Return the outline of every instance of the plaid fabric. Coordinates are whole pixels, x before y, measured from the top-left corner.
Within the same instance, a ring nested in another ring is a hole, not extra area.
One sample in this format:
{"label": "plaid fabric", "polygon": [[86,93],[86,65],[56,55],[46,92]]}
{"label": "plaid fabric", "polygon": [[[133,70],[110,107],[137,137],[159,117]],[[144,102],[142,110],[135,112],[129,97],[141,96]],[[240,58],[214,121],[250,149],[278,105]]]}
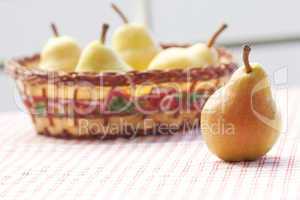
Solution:
{"label": "plaid fabric", "polygon": [[242,162],[233,164],[225,163],[219,160],[208,151],[198,131],[182,135],[138,138],[129,140],[121,139],[106,141],[84,140],[86,141],[54,139],[36,135],[31,127],[31,123],[26,115],[17,113],[6,113],[0,115],[0,199],[127,199],[300,199],[300,154],[298,150],[299,134],[299,105],[297,101],[299,91],[293,90],[288,93],[288,107],[282,103],[280,108],[285,112],[289,110],[287,119],[283,116],[285,127],[280,139],[269,154],[256,162]]}

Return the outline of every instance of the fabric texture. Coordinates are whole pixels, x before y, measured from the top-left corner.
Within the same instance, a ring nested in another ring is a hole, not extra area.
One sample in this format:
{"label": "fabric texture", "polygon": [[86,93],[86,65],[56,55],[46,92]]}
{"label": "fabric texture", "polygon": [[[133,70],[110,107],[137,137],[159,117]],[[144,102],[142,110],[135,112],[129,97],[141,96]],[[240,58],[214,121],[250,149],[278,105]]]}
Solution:
{"label": "fabric texture", "polygon": [[0,115],[0,199],[63,199],[201,199],[300,199],[300,154],[298,150],[299,134],[300,107],[297,101],[300,96],[300,90],[292,90],[287,93],[280,93],[279,103],[284,123],[284,127],[279,140],[268,155],[255,162],[224,163],[209,152],[201,136],[200,131],[194,131],[170,136],[142,137],[131,139],[120,139],[104,141],[96,140],[65,140],[36,135],[33,129],[29,118],[26,114],[16,113],[4,113]]}

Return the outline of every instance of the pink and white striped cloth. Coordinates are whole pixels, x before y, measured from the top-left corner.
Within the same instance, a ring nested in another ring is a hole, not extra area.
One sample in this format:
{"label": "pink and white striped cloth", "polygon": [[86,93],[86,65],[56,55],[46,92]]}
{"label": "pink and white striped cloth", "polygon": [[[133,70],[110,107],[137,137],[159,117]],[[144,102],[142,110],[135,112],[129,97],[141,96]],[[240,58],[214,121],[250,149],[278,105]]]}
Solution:
{"label": "pink and white striped cloth", "polygon": [[129,140],[125,139],[120,139],[108,141],[78,140],[67,140],[51,138],[35,135],[30,120],[25,114],[15,113],[4,113],[0,115],[0,200],[19,199],[25,200],[40,199],[106,199],[258,199],[300,199],[300,154],[298,150],[300,123],[300,107],[298,101],[300,94],[300,90],[290,90],[287,97],[288,104],[281,103],[281,110],[283,111],[285,127],[279,141],[268,155],[255,162],[242,162],[233,164],[225,163],[219,160],[208,151],[198,131],[183,135],[152,137],[142,137]]}

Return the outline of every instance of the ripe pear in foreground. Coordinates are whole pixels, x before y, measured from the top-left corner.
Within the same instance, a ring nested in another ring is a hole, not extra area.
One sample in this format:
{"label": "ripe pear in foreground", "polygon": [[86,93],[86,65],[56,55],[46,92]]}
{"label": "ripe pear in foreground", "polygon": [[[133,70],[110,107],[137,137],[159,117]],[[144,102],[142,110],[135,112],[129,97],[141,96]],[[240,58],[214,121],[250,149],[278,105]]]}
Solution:
{"label": "ripe pear in foreground", "polygon": [[141,71],[146,70],[149,64],[153,58],[157,55],[160,50],[159,46],[158,46],[145,26],[140,24],[132,23],[128,23],[128,21],[124,14],[122,13],[116,5],[112,4],[112,8],[117,12],[124,21],[124,25],[120,26],[114,33],[112,37],[112,46],[115,51],[120,55],[127,64],[131,66],[136,70]]}
{"label": "ripe pear in foreground", "polygon": [[225,161],[236,161],[255,160],[266,154],[272,147],[278,138],[281,128],[281,120],[280,115],[273,100],[269,83],[265,72],[260,64],[250,64],[248,59],[250,50],[250,46],[245,46],[243,56],[245,66],[238,69],[232,76],[229,82],[223,87],[218,90],[209,98],[204,107],[201,116],[201,128],[203,137],[208,147],[216,156]]}
{"label": "ripe pear in foreground", "polygon": [[106,33],[109,27],[108,24],[104,24],[102,30],[102,36],[100,40],[94,41],[89,44],[83,51],[76,69],[77,72],[92,72],[96,73],[105,72],[125,72],[133,70],[124,62],[122,60],[113,50],[105,46],[105,39]]}
{"label": "ripe pear in foreground", "polygon": [[219,56],[217,50],[213,46],[218,36],[227,28],[227,24],[222,24],[218,31],[213,35],[207,44],[198,43],[188,48],[170,48],[165,50],[160,53],[154,58],[150,64],[148,69],[157,69],[161,70],[166,69],[185,69],[193,67],[205,67],[213,64],[217,64],[219,61]]}
{"label": "ripe pear in foreground", "polygon": [[52,28],[55,37],[49,39],[49,40],[45,46],[41,54],[40,68],[41,68],[48,71],[61,71],[70,72],[74,71],[77,64],[80,56],[81,50],[79,46],[74,39],[68,36],[59,36],[55,24],[51,24]]}

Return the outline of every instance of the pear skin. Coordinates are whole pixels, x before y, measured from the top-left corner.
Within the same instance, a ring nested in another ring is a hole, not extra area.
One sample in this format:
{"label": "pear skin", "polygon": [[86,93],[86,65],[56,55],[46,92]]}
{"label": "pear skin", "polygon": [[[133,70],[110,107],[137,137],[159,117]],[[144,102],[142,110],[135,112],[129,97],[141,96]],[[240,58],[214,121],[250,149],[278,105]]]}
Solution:
{"label": "pear skin", "polygon": [[182,48],[170,48],[163,51],[155,57],[151,63],[148,68],[150,70],[155,70],[174,69],[186,69],[193,66],[194,64],[193,59],[188,53],[186,49]]}
{"label": "pear skin", "polygon": [[109,48],[104,46],[100,41],[93,41],[86,47],[82,53],[80,60],[76,69],[77,72],[92,72],[96,73],[103,72],[126,72],[132,70],[128,65],[123,62],[113,50]]}
{"label": "pear skin", "polygon": [[102,29],[102,33],[101,40],[97,40],[90,43],[83,51],[76,69],[77,72],[92,72],[96,73],[105,72],[127,72],[132,70],[132,68],[127,65],[113,50],[105,46],[104,41],[105,43],[105,36],[108,28],[108,24],[104,24]]}
{"label": "pear skin", "polygon": [[160,53],[155,57],[154,58],[149,65],[148,69],[150,70],[179,69],[185,69],[197,67],[205,67],[213,64],[217,64],[219,60],[219,55],[215,48],[208,48],[205,44],[199,43],[187,48],[170,48],[165,50]]}
{"label": "pear skin", "polygon": [[194,66],[201,67],[209,66],[210,65],[217,64],[219,61],[219,55],[216,49],[212,47],[209,47],[205,44],[200,43],[196,44],[191,47],[190,48],[191,53],[195,59],[194,60]]}
{"label": "pear skin", "polygon": [[219,63],[219,55],[214,45],[216,41],[219,36],[228,26],[227,24],[222,24],[219,28],[212,36],[208,41],[207,44],[200,43],[193,45],[190,49],[191,53],[193,56],[195,61],[194,66],[199,67],[207,67],[207,66]]}
{"label": "pear skin", "polygon": [[128,20],[118,7],[112,3],[112,8],[116,11],[123,20],[125,25],[120,26],[114,33],[112,37],[112,47],[122,58],[125,62],[136,70],[141,71],[146,70],[149,64],[154,57],[160,52],[160,48],[158,44],[154,40],[151,35],[148,29],[143,25],[135,23],[128,23]]}
{"label": "pear skin", "polygon": [[161,51],[150,63],[148,69],[153,70],[157,69],[161,70],[166,69],[166,70],[171,69],[184,69],[200,67],[206,67],[215,64],[219,63],[219,55],[217,51],[213,46],[218,36],[227,28],[227,24],[223,24],[213,35],[209,40],[207,44],[199,43],[195,44],[188,48],[172,48]]}
{"label": "pear skin", "polygon": [[59,36],[55,26],[56,25],[52,24],[53,30],[54,28],[55,37],[49,39],[43,50],[41,54],[40,68],[49,71],[61,71],[70,72],[74,71],[79,59],[81,52],[81,50],[79,46],[76,41],[72,38],[68,36]]}
{"label": "pear skin", "polygon": [[[205,105],[201,114],[201,129],[204,140],[209,148],[216,156],[225,161],[239,161],[254,160],[260,158],[270,150],[277,140],[281,129],[281,120],[280,115],[273,100],[269,83],[265,72],[259,64],[248,64],[246,66],[239,68],[233,75],[230,80],[226,85],[215,92],[208,100]],[[244,51],[250,52],[250,48],[246,46]]]}
{"label": "pear skin", "polygon": [[112,38],[112,45],[114,50],[120,54],[124,61],[135,69],[139,71],[146,70],[149,64],[153,58],[157,55],[159,51],[159,47],[158,47],[150,36],[150,34],[143,25],[136,24],[130,23],[132,24],[126,24],[121,27],[117,29]]}

